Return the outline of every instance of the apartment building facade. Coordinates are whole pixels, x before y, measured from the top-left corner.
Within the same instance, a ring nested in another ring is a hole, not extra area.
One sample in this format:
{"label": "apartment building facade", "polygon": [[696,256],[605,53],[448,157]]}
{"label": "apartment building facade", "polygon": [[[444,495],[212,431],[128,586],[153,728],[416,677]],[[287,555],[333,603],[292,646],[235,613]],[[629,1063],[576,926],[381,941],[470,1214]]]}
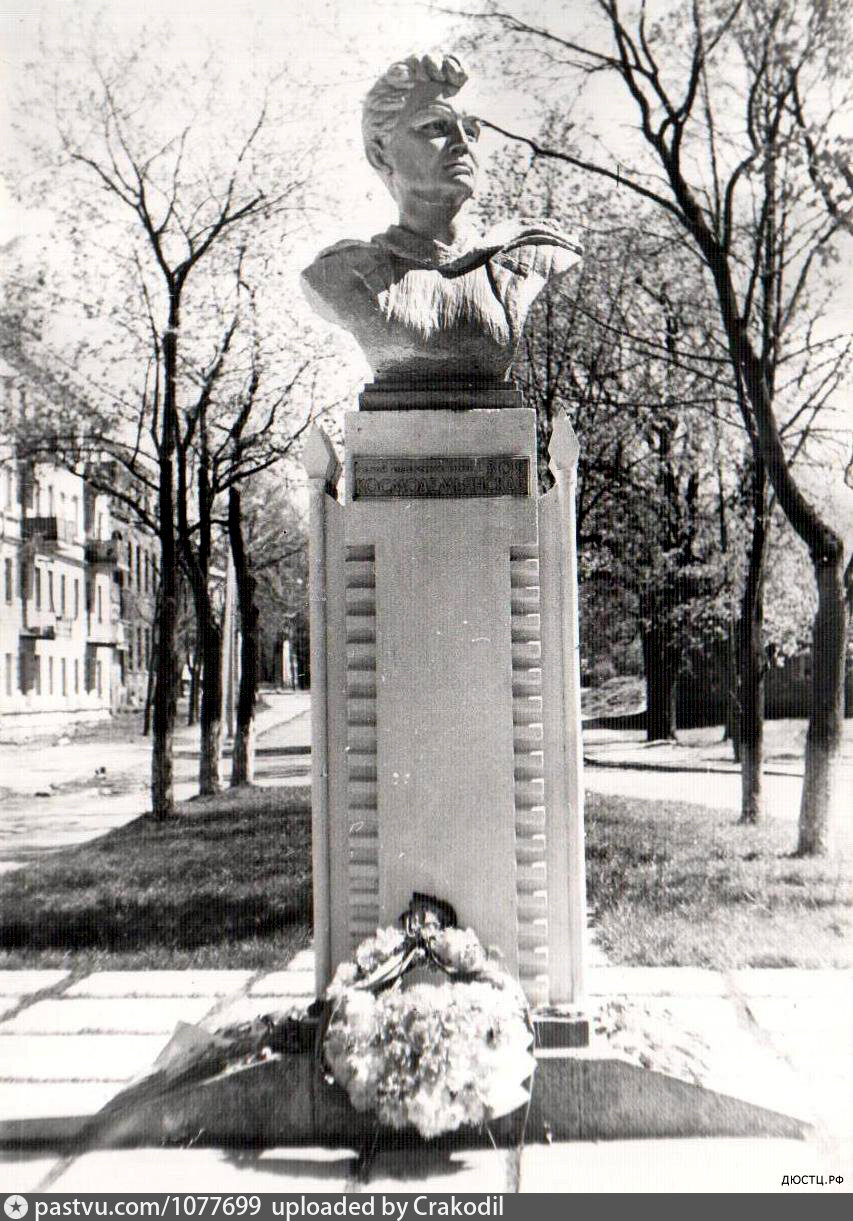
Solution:
{"label": "apartment building facade", "polygon": [[115,513],[109,496],[94,491],[80,476],[48,463],[24,463],[7,448],[0,458],[0,740],[21,740],[107,717],[119,708],[145,699],[151,655],[156,564],[154,539]]}

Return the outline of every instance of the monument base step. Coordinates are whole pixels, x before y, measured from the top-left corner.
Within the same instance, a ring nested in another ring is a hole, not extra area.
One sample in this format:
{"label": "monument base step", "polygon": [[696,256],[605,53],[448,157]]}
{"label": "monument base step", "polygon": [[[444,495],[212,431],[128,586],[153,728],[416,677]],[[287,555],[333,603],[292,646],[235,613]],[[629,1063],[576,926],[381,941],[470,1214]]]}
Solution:
{"label": "monument base step", "polygon": [[588,1046],[590,1031],[588,1018],[580,1012],[562,1012],[534,1011],[532,1015],[534,1030],[534,1044],[536,1049],[554,1049],[583,1048]]}
{"label": "monument base step", "polygon": [[[506,1147],[528,1142],[714,1136],[804,1138],[810,1129],[805,1121],[616,1059],[594,1058],[590,1053],[543,1049],[539,1052],[530,1105],[489,1125],[489,1131],[470,1129],[448,1138],[461,1145],[496,1144]],[[86,1123],[67,1119],[68,1148],[83,1149],[195,1144],[274,1146],[305,1143],[360,1145],[373,1142],[376,1129],[373,1117],[355,1112],[343,1090],[328,1081],[313,1054],[297,1051],[224,1074],[204,1083]],[[0,1142],[20,1146],[44,1143],[46,1136],[35,1119],[20,1123],[0,1123]],[[389,1143],[420,1141],[416,1134],[385,1132],[382,1139]],[[57,1143],[62,1125],[50,1119],[50,1138]]]}

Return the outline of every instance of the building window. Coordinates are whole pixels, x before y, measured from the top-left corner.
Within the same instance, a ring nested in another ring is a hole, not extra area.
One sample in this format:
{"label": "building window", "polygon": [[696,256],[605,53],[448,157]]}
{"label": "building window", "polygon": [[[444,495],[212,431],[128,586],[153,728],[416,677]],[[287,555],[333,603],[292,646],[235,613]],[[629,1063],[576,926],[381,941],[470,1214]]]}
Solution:
{"label": "building window", "polygon": [[127,555],[128,577],[128,587],[132,586],[133,568],[133,553],[132,542],[128,539],[127,546]]}
{"label": "building window", "polygon": [[68,695],[67,684],[67,663],[64,657],[61,660],[61,682],[62,694],[64,697]]}
{"label": "building window", "polygon": [[5,576],[5,600],[7,604],[11,604],[13,600],[13,560],[7,557],[4,562]]}
{"label": "building window", "polygon": [[97,617],[98,623],[103,623],[103,618],[102,589],[100,583],[96,587]]}
{"label": "building window", "polygon": [[48,487],[48,512],[47,516],[54,517],[55,515],[55,498],[53,486]]}
{"label": "building window", "polygon": [[74,618],[75,622],[79,618],[80,604],[80,593],[79,578],[74,578]]}
{"label": "building window", "polygon": [[74,690],[75,694],[80,694],[80,686],[79,659],[74,659]]}
{"label": "building window", "polygon": [[66,614],[66,577],[64,573],[60,577],[60,613],[64,618]]}
{"label": "building window", "polygon": [[99,660],[96,664],[96,675],[97,693],[98,697],[102,697],[103,692],[102,689],[102,664]]}
{"label": "building window", "polygon": [[53,695],[54,684],[53,682],[54,676],[53,657],[48,657],[48,694]]}
{"label": "building window", "polygon": [[77,535],[79,531],[79,498],[76,496],[72,498],[72,507],[75,535]]}
{"label": "building window", "polygon": [[48,592],[48,610],[55,613],[54,597],[54,593],[53,570],[47,570]]}
{"label": "building window", "polygon": [[13,656],[9,653],[5,653],[5,687],[7,696],[11,696],[13,692]]}
{"label": "building window", "polygon": [[37,565],[34,569],[34,584],[35,606],[36,610],[40,610],[42,602],[41,573],[41,570]]}
{"label": "building window", "polygon": [[144,589],[147,594],[150,590],[150,557],[148,552],[146,550],[144,557]]}
{"label": "building window", "polygon": [[40,656],[35,656],[34,661],[35,693],[40,696],[42,689],[42,683],[41,672],[42,660]]}

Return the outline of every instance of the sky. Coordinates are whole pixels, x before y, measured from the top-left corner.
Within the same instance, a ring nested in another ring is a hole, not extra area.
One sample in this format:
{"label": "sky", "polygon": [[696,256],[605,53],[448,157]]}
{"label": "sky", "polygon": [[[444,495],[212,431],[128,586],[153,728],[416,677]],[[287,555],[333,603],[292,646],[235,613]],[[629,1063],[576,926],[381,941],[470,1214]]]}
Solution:
{"label": "sky", "polygon": [[[345,215],[355,235],[375,233],[394,219],[392,202],[362,157],[360,131],[360,100],[387,64],[413,53],[453,51],[458,20],[425,0],[245,0],[229,4],[197,0],[25,0],[0,0],[0,131],[8,138],[11,102],[24,79],[28,60],[40,57],[39,37],[55,45],[60,27],[72,12],[84,23],[99,13],[121,42],[130,44],[143,27],[168,21],[170,52],[176,57],[199,60],[209,44],[234,72],[258,76],[285,61],[309,82],[323,87],[319,104],[328,120],[324,149],[331,205],[326,224],[329,242],[339,235],[340,217]],[[499,74],[473,81],[466,87],[466,104],[502,124],[535,127],[542,100],[534,86],[528,91],[510,88]],[[0,182],[0,243],[21,232],[37,232],[45,220],[39,213],[20,209]],[[522,0],[513,7],[545,21],[565,7],[560,0]],[[601,90],[594,103],[599,111],[613,107],[612,91]],[[587,0],[572,5],[581,13]],[[491,137],[485,136],[486,157]]]}
{"label": "sky", "polygon": [[[28,61],[41,58],[40,38],[55,48],[70,17],[81,30],[98,15],[119,42],[132,46],[145,26],[169,23],[169,54],[194,64],[213,47],[216,64],[236,86],[238,99],[240,81],[262,76],[283,63],[306,85],[323,126],[317,160],[325,204],[312,215],[310,228],[291,251],[294,296],[298,296],[296,274],[320,248],[344,237],[369,237],[396,219],[389,195],[364,160],[360,132],[360,103],[366,91],[388,63],[417,51],[454,51],[459,21],[441,8],[463,0],[277,0],[14,0],[0,0],[0,139],[8,146],[11,102],[24,87]],[[541,79],[513,84],[496,63],[496,71],[479,75],[466,89],[466,107],[516,131],[534,132],[549,91]],[[607,134],[608,152],[621,156],[633,138],[634,115],[615,87],[602,76],[594,84],[586,104]],[[507,7],[544,26],[560,23],[588,30],[593,26],[590,0],[515,0]],[[51,216],[38,208],[18,206],[0,184],[0,245],[23,233],[42,238],[49,229]],[[833,330],[848,328],[853,312],[853,262],[850,258],[831,321]],[[348,339],[335,333],[358,378],[368,372]],[[648,0],[651,13],[666,16],[678,0]],[[497,138],[486,135],[483,151],[486,169]]]}

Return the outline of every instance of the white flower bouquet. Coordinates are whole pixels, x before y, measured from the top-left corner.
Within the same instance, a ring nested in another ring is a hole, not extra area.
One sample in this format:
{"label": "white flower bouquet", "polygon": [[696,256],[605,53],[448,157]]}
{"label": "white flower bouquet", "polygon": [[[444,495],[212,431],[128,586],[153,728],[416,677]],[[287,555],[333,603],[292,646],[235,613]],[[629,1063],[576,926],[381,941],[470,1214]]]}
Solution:
{"label": "white flower bouquet", "polygon": [[[536,1065],[530,1050],[533,1038],[526,1000],[518,984],[486,953],[473,930],[445,927],[429,911],[406,921],[405,930],[384,929],[358,946],[352,963],[341,964],[327,992],[328,1018],[323,1045],[325,1063],[356,1109],[373,1112],[381,1123],[394,1128],[415,1127],[426,1139],[469,1125],[480,1125],[525,1105],[530,1100],[527,1085]],[[401,986],[406,973],[419,966],[430,966],[439,974],[441,983],[418,983],[407,989]]]}

